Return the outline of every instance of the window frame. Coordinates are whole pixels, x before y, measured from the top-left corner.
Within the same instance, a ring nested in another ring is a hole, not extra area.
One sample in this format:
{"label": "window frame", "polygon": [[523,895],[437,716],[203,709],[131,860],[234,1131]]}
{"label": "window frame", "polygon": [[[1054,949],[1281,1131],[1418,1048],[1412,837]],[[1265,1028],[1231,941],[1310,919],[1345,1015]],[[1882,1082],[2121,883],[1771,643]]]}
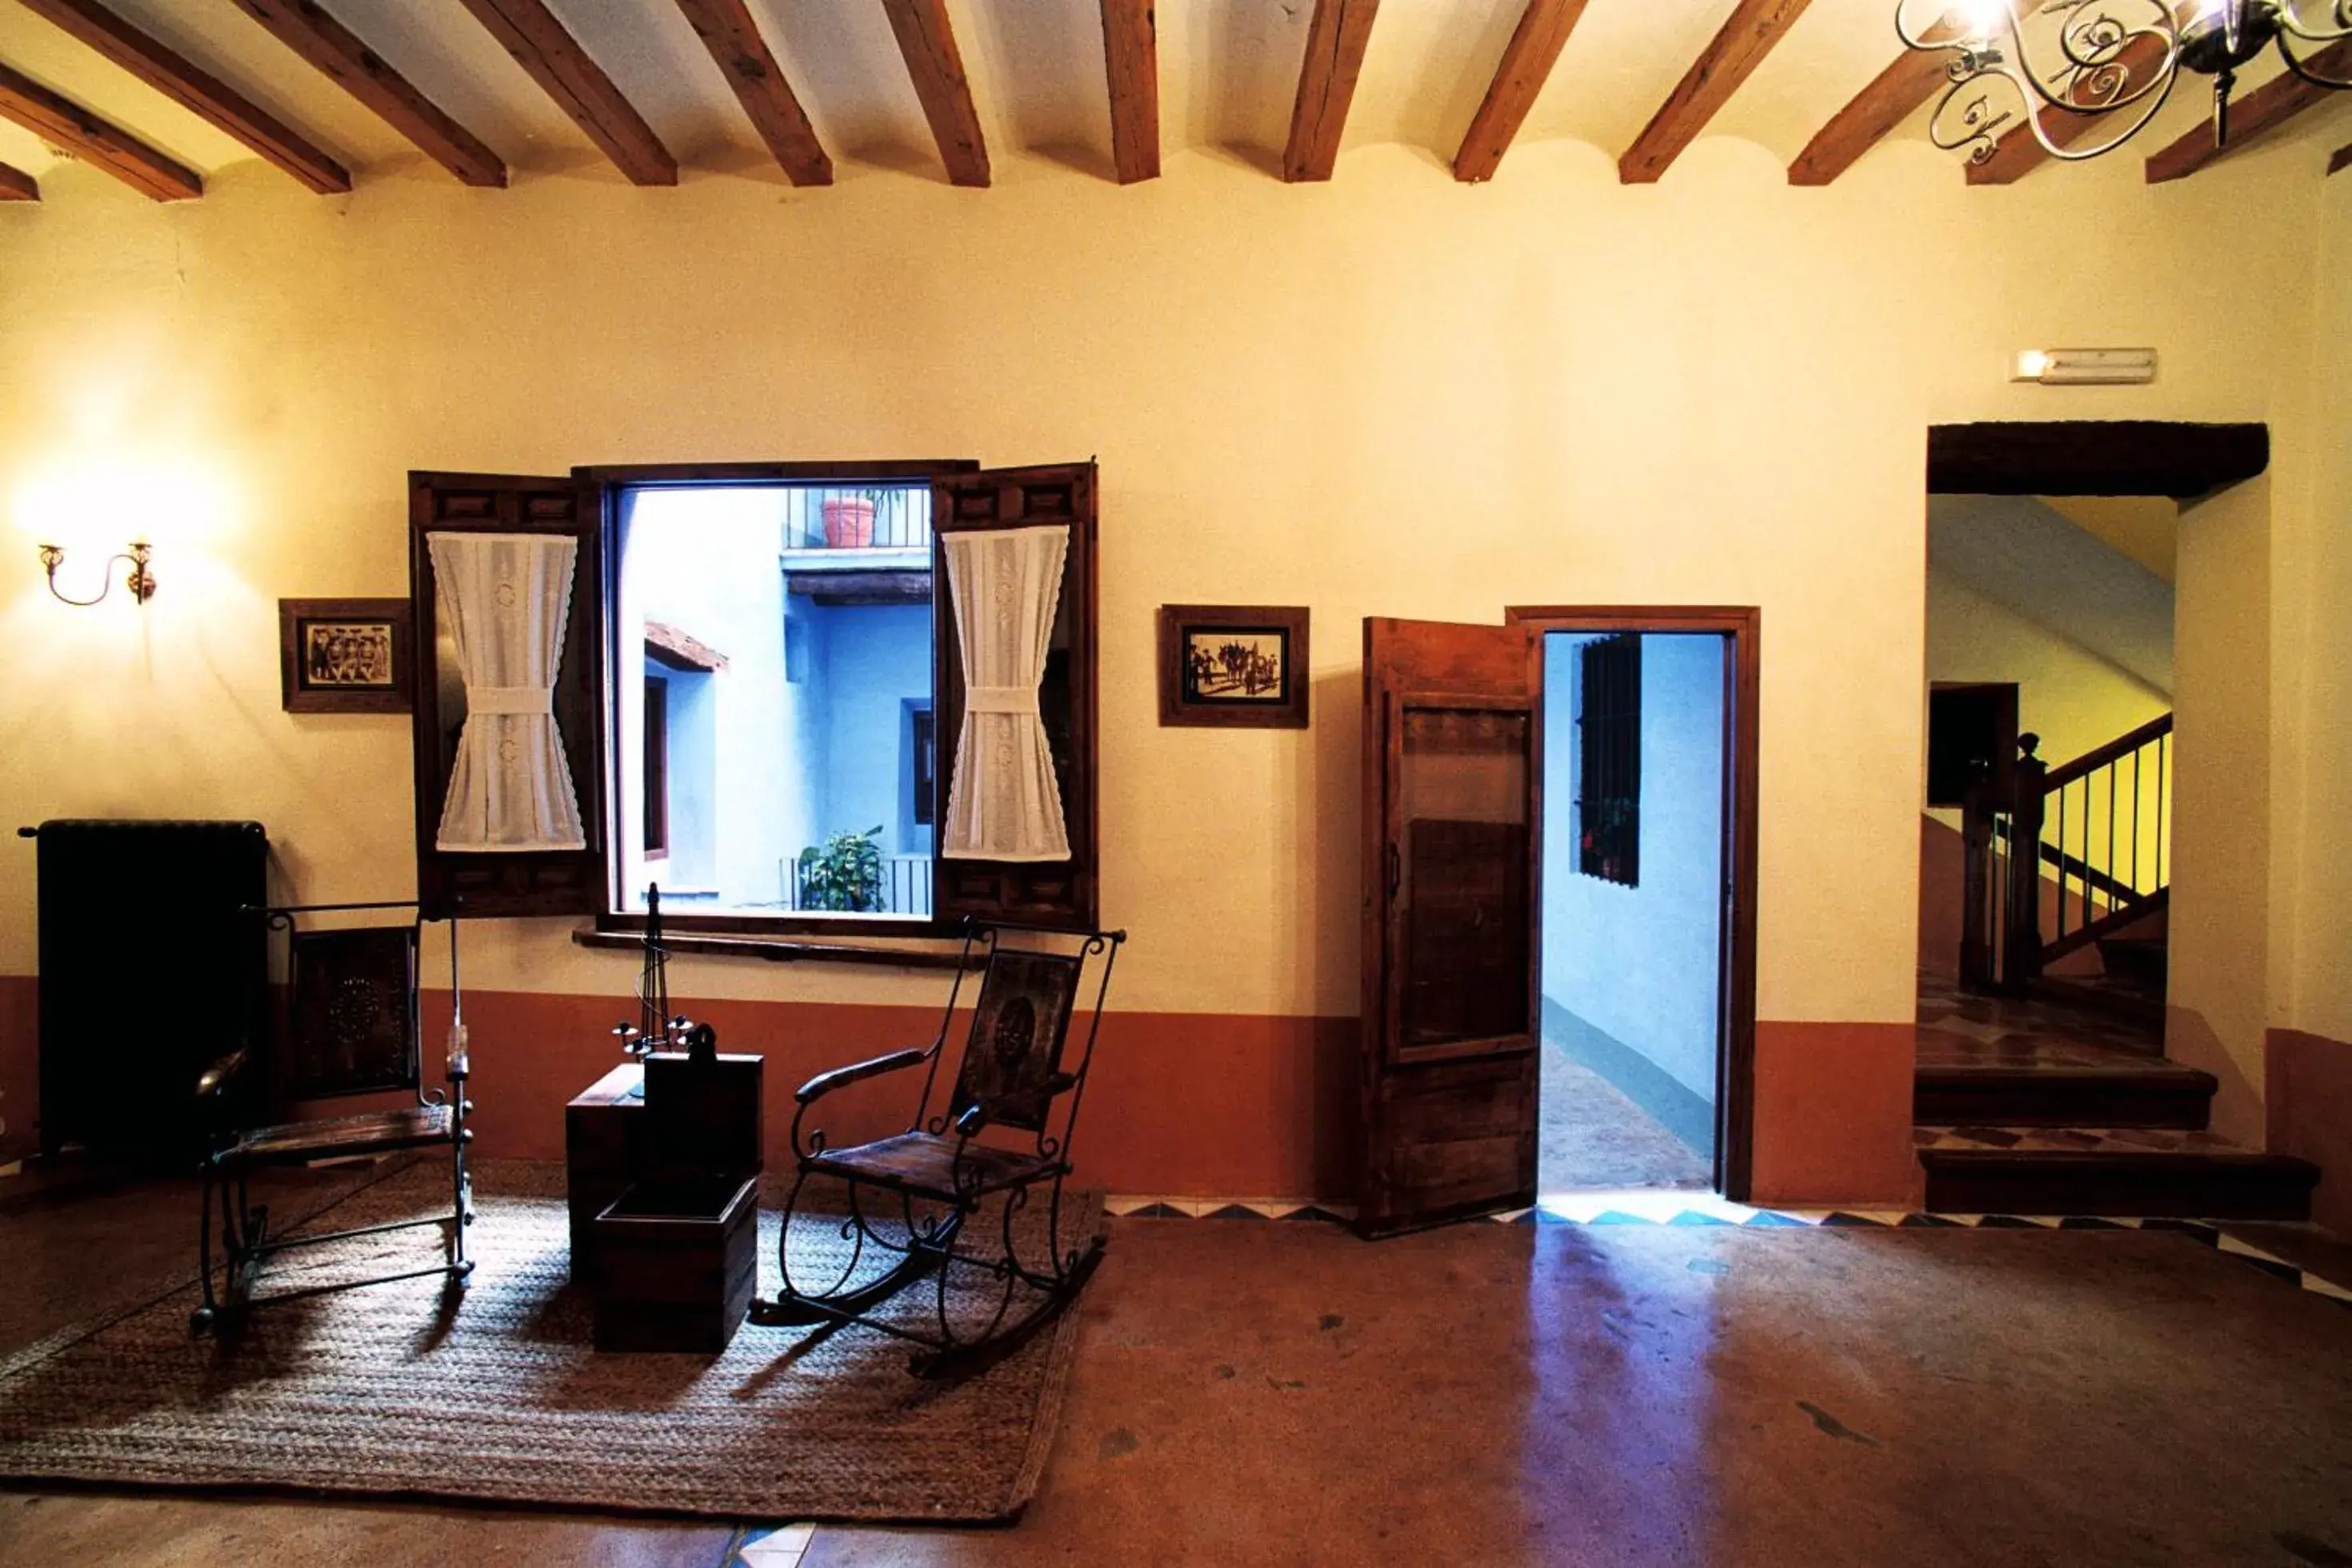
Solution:
{"label": "window frame", "polygon": [[[604,620],[603,711],[608,734],[618,731],[612,721],[617,693],[613,680],[625,668],[617,617],[611,613],[619,594],[619,500],[623,490],[647,487],[721,485],[896,486],[922,483],[932,487],[984,471],[977,459],[945,458],[841,462],[740,462],[582,466],[572,470],[575,478],[596,489],[604,545],[598,610]],[[675,932],[807,937],[935,939],[957,934],[963,921],[940,915],[940,857],[934,845],[933,915],[924,918],[732,912],[696,913],[664,911],[664,931]],[[625,910],[619,857],[615,854],[608,864],[602,906],[593,918],[597,931],[642,932],[646,917]],[[951,650],[934,635],[932,706],[935,726],[941,704],[945,662]],[[607,742],[600,794],[616,801],[619,761]],[[945,818],[949,769],[934,764],[934,824]],[[945,589],[934,580],[934,614]],[[1085,586],[1090,611],[1096,604],[1090,579]],[[1090,798],[1099,782],[1088,780]],[[1086,657],[1095,658],[1090,638]]]}

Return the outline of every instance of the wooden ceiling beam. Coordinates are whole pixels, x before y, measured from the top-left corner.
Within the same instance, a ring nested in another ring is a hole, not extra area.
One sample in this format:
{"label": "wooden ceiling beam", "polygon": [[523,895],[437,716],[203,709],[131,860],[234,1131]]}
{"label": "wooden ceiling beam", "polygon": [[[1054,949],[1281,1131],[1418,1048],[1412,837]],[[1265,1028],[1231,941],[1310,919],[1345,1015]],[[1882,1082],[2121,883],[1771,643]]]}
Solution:
{"label": "wooden ceiling beam", "polygon": [[[2337,96],[2287,71],[2233,102],[2231,111],[2231,143],[2227,149],[2216,148],[2210,121],[2201,123],[2148,158],[2146,170],[2147,184],[2166,183],[2189,176],[2222,157],[2241,150],[2309,108]],[[2339,79],[2352,77],[2352,40],[2333,44],[2313,56],[2305,64],[2315,75]]]}
{"label": "wooden ceiling beam", "polygon": [[742,0],[675,0],[722,73],[761,140],[795,186],[830,185],[834,179],[833,163],[818,140],[813,125]]}
{"label": "wooden ceiling beam", "polygon": [[424,96],[422,92],[313,0],[233,0],[239,8],[465,184],[476,187],[504,187],[508,177],[504,163],[482,142]]}
{"label": "wooden ceiling beam", "polygon": [[1811,0],[1740,0],[1738,7],[1619,163],[1622,184],[1654,183],[1697,136],[1808,7]]}
{"label": "wooden ceiling beam", "polygon": [[1948,83],[1949,53],[1906,49],[1818,132],[1789,168],[1789,184],[1800,186],[1824,186],[1832,183]]}
{"label": "wooden ceiling beam", "polygon": [[40,199],[37,183],[32,175],[5,163],[0,163],[0,201],[21,202],[37,202]]}
{"label": "wooden ceiling beam", "polygon": [[676,185],[678,176],[677,162],[619,89],[540,0],[461,0],[465,5],[526,72],[631,182],[639,185]]}
{"label": "wooden ceiling beam", "polygon": [[160,41],[139,30],[97,0],[21,0],[22,4],[148,85],[234,139],[318,195],[351,191],[352,177],[341,164],[297,131]]}
{"label": "wooden ceiling beam", "polygon": [[1125,184],[1158,177],[1161,172],[1155,9],[1154,0],[1101,0],[1100,9],[1104,39],[1115,170],[1118,183]]}
{"label": "wooden ceiling beam", "polygon": [[1588,0],[1529,0],[1506,48],[1492,82],[1460,145],[1453,167],[1456,180],[1473,184],[1490,180],[1519,130],[1585,9]]}
{"label": "wooden ceiling beam", "polygon": [[0,66],[0,114],[159,201],[194,199],[204,193],[200,175],[111,123],[5,66]]}
{"label": "wooden ceiling beam", "polygon": [[1328,181],[1331,177],[1378,6],[1378,0],[1316,0],[1303,58],[1301,74],[1282,166],[1284,180],[1294,183]]}
{"label": "wooden ceiling beam", "polygon": [[968,81],[943,0],[881,0],[951,183],[960,186],[984,187],[992,183],[989,158]]}
{"label": "wooden ceiling beam", "polygon": [[2346,167],[2352,166],[2352,144],[2339,149],[2331,155],[2327,169],[2327,174],[2332,175],[2342,171]]}

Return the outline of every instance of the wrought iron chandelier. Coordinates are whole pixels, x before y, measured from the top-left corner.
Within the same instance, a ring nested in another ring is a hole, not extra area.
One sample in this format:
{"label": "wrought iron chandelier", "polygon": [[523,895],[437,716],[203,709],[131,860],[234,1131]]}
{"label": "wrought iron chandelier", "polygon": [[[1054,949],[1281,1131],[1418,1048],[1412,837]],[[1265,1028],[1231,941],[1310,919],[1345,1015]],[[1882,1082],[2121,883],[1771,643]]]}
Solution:
{"label": "wrought iron chandelier", "polygon": [[[2229,145],[2230,101],[2240,69],[2273,47],[2293,75],[2321,89],[2352,90],[2352,62],[2320,52],[2352,39],[2352,0],[1897,0],[1895,26],[1911,49],[1954,53],[1948,70],[1951,80],[1930,121],[1935,144],[1984,163],[2019,120],[2052,158],[2080,163],[2114,150],[2147,124],[2164,106],[2184,70],[2212,79],[2216,145]],[[2067,131],[2066,116],[2081,116],[2082,125]]]}

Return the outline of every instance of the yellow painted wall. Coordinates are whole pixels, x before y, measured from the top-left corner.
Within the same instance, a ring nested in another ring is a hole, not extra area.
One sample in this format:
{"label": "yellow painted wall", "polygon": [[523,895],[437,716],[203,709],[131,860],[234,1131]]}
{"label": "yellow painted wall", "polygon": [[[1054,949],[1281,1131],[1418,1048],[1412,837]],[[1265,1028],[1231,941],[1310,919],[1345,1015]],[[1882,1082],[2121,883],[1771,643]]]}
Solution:
{"label": "yellow painted wall", "polygon": [[[1703,141],[1655,187],[1621,188],[1607,157],[1578,142],[1527,146],[1491,186],[1459,186],[1423,152],[1385,145],[1350,153],[1329,186],[1286,187],[1237,159],[1185,152],[1160,182],[1122,189],[1050,162],[1003,153],[986,193],[858,166],[828,191],[693,173],[673,192],[570,174],[473,193],[425,170],[385,174],[325,201],[251,163],[216,171],[203,202],[159,208],[72,164],[46,172],[42,205],[0,214],[0,506],[153,534],[163,594],[150,609],[67,610],[43,592],[23,528],[0,556],[0,823],[77,814],[251,815],[266,821],[299,897],[379,898],[410,887],[407,731],[398,720],[290,717],[278,710],[274,599],[404,589],[404,476],[412,467],[547,472],[586,462],[917,455],[1102,462],[1105,915],[1134,931],[1119,1000],[1154,1009],[1348,1016],[1356,1000],[1358,621],[1369,614],[1494,621],[1509,602],[1721,602],[1763,606],[1760,1009],[1767,1019],[1900,1021],[1911,1016],[1923,635],[1924,426],[1985,417],[2295,418],[2307,365],[2273,351],[2305,333],[2319,192],[2309,150],[2251,151],[2210,176],[2151,190],[2127,158],[1979,192],[1924,145],[1890,146],[1828,191],[1795,191],[1759,146]],[[1153,716],[1152,609],[1162,601],[1307,603],[1315,613],[1315,727],[1307,732],[1160,730]],[[472,944],[476,984],[625,994],[634,961],[575,950],[556,923],[509,925]],[[2063,391],[2007,384],[2008,353],[2044,342],[2158,343],[2167,358],[2158,386]],[[684,984],[699,994],[894,999],[932,994],[927,979],[705,961]],[[33,968],[29,849],[0,883],[0,973]]]}
{"label": "yellow painted wall", "polygon": [[2167,1055],[2220,1078],[2211,1126],[2223,1135],[2257,1146],[2263,1139],[2263,1053],[2270,990],[2273,819],[2271,813],[2272,657],[2267,637],[2272,584],[2268,527],[2277,486],[2264,476],[2184,510],[2179,535],[2175,684],[2176,735]]}
{"label": "yellow painted wall", "polygon": [[2352,180],[2337,175],[2325,184],[2323,236],[2315,258],[2313,290],[2317,301],[2311,337],[2312,427],[2326,436],[2314,443],[2302,503],[2283,508],[2273,559],[2277,837],[2273,845],[2273,1024],[2352,1042],[2352,444],[2345,435],[2352,426]]}
{"label": "yellow painted wall", "polygon": [[1927,667],[1928,681],[2016,681],[2020,686],[2020,728],[2042,736],[2038,755],[2053,766],[2069,761],[2170,710],[2170,696],[2066,638],[2008,609],[1948,573],[1931,570],[1927,580]]}

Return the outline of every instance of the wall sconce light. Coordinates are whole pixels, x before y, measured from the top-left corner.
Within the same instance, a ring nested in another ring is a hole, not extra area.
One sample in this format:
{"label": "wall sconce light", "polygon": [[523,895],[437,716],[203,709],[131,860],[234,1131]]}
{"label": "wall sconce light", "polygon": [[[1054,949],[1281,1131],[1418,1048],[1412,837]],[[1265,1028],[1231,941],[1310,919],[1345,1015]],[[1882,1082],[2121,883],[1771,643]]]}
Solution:
{"label": "wall sconce light", "polygon": [[2155,349],[2028,349],[2015,354],[2010,379],[2013,382],[2037,383],[2045,385],[2145,384],[2157,380],[2158,356]]}
{"label": "wall sconce light", "polygon": [[[110,569],[116,563],[128,563],[130,568],[123,580],[135,603],[142,606],[155,594],[156,581],[148,568],[152,547],[144,541],[133,541],[124,552],[110,556],[105,565]],[[102,577],[100,594],[86,599],[76,599],[59,591],[55,579],[67,553],[62,547],[46,543],[38,545],[38,554],[52,595],[65,604],[85,607],[101,603],[111,590],[112,579]]]}

